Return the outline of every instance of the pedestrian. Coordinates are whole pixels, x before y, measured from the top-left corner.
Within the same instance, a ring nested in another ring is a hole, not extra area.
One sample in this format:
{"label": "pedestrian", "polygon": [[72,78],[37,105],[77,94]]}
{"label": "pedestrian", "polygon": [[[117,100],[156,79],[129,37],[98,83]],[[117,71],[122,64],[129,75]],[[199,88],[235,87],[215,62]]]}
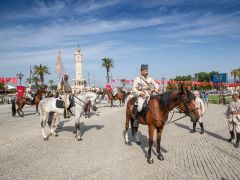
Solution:
{"label": "pedestrian", "polygon": [[238,92],[234,92],[232,96],[232,101],[229,105],[226,112],[226,117],[228,120],[228,126],[231,138],[227,140],[229,141],[227,142],[231,142],[234,138],[235,140],[235,131],[236,133],[236,142],[235,147],[237,148],[239,147],[240,135],[240,103],[239,94]]}
{"label": "pedestrian", "polygon": [[[199,94],[198,91],[194,91],[193,94],[195,98],[195,102],[196,108],[198,108],[197,110],[199,111],[200,117],[199,121],[198,121],[201,128],[201,130],[200,134],[203,134],[204,132],[203,120],[203,116],[205,112],[205,109],[204,104],[201,98],[199,98]],[[193,131],[192,129],[191,133],[195,133],[196,131],[196,125],[197,123],[194,119],[193,124]]]}

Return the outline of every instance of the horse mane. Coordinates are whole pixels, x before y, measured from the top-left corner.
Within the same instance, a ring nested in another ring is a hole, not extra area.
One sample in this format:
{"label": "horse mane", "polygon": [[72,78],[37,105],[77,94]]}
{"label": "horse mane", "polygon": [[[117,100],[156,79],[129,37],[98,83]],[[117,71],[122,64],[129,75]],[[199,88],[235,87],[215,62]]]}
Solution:
{"label": "horse mane", "polygon": [[[173,94],[176,93],[178,96],[178,98],[182,98],[184,97],[178,95],[182,95],[182,92],[178,91],[170,91],[166,92],[157,96],[159,96],[159,103],[161,108],[168,108],[170,107]],[[187,91],[186,93],[187,97],[190,102],[193,100],[195,100],[195,98],[192,92],[191,91]]]}
{"label": "horse mane", "polygon": [[166,92],[162,94],[159,95],[159,100],[161,109],[162,108],[169,108],[170,106],[172,97],[173,91],[169,91],[167,92]]}

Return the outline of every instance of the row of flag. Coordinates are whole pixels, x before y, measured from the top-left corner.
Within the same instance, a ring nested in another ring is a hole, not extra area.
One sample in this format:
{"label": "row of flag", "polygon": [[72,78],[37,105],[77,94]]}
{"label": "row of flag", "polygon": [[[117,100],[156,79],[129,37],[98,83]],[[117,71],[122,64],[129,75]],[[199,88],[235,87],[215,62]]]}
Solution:
{"label": "row of flag", "polygon": [[[165,80],[155,80],[156,83],[161,84],[175,85],[180,84],[192,85],[201,86],[222,86],[235,87],[240,86],[240,83],[220,83],[206,82],[190,81],[183,81],[167,80],[169,81]],[[112,79],[112,83],[121,82],[121,83],[132,84],[134,81],[135,80],[119,79]]]}
{"label": "row of flag", "polygon": [[7,84],[11,82],[14,84],[17,84],[18,82],[18,78],[16,77],[9,77],[3,78],[5,77],[0,77],[0,84],[7,83]]}

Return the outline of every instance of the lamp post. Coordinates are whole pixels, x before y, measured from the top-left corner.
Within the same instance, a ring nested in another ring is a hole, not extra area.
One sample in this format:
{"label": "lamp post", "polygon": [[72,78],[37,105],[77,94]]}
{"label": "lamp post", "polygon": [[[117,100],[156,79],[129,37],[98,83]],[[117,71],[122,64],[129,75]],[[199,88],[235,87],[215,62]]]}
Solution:
{"label": "lamp post", "polygon": [[20,81],[20,87],[21,85],[21,80],[23,77],[24,76],[21,71],[19,72],[21,73],[17,74],[16,75]]}

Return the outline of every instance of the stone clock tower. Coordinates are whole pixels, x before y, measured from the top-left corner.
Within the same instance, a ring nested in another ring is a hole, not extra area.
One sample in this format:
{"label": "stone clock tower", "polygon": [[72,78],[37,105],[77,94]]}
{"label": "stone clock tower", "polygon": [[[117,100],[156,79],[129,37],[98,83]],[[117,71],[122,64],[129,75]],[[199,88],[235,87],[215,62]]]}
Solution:
{"label": "stone clock tower", "polygon": [[83,60],[83,56],[81,52],[81,50],[78,46],[78,48],[76,48],[74,56],[75,64],[75,69],[76,77],[74,81],[73,79],[74,88],[73,88],[76,93],[78,93],[81,89],[81,88],[85,86],[85,80],[83,79],[82,64]]}

